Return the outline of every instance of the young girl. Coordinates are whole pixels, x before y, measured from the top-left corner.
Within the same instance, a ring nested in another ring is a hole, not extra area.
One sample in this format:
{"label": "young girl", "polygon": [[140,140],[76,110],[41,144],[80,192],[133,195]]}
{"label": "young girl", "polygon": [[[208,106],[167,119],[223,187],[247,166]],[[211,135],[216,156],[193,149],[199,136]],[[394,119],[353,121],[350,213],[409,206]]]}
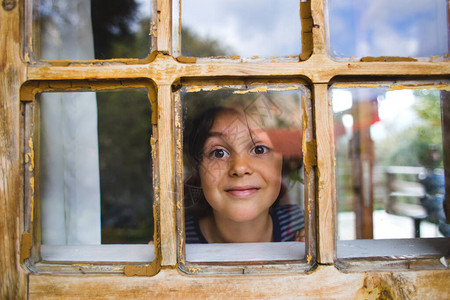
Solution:
{"label": "young girl", "polygon": [[[299,240],[299,233],[304,227],[303,211],[296,205],[278,205],[279,200],[285,193],[282,180],[283,156],[271,140],[268,133],[241,109],[216,107],[206,111],[193,122],[191,131],[187,138],[187,154],[196,173],[187,180],[185,191],[185,203],[193,202],[195,204],[186,214],[186,243],[216,243],[275,242]],[[193,198],[193,186],[198,188],[198,195]]]}

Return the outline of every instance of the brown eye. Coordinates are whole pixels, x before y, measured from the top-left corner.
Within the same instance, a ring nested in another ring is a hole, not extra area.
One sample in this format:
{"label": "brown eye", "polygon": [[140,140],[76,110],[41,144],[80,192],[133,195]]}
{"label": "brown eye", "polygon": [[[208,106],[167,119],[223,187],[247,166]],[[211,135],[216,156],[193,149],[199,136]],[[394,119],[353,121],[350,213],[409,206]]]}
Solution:
{"label": "brown eye", "polygon": [[211,156],[215,158],[223,158],[227,156],[228,156],[228,154],[225,150],[221,149],[217,149],[213,150],[210,154],[210,156]]}
{"label": "brown eye", "polygon": [[256,146],[252,149],[252,153],[256,154],[257,155],[261,155],[266,153],[270,150],[265,146]]}

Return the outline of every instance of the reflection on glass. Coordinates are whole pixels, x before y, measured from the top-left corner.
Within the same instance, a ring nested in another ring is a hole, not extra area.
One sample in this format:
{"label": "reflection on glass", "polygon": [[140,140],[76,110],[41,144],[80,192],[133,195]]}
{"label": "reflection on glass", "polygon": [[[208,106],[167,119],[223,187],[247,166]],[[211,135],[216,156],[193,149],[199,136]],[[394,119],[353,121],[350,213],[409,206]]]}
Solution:
{"label": "reflection on glass", "polygon": [[433,88],[411,89],[383,87],[377,88],[332,88],[331,92],[333,104],[337,165],[336,171],[338,214],[338,231],[340,240],[403,238],[449,236],[450,225],[445,224],[445,215],[443,210],[444,190],[444,172],[441,121],[441,91]]}
{"label": "reflection on glass", "polygon": [[151,0],[112,1],[98,0],[87,1],[83,0],[61,1],[41,0],[33,2],[33,19],[32,23],[33,49],[32,57],[45,60],[84,60],[118,58],[144,58],[150,51],[151,43],[149,34],[151,22]]}
{"label": "reflection on glass", "polygon": [[153,218],[152,207],[153,201],[151,151],[149,140],[152,132],[150,104],[145,90],[125,90],[121,91],[92,93],[87,92],[73,93],[43,93],[39,99],[41,116],[40,137],[40,193],[42,245],[88,245],[111,244],[146,244],[153,239]]}
{"label": "reflection on glass", "polygon": [[239,86],[218,89],[214,87],[201,89],[185,87],[182,96],[184,119],[184,159],[186,226],[186,243],[215,243],[289,241],[304,241],[303,163],[301,147],[302,135],[302,97],[309,97],[308,91],[302,86],[280,86],[273,87],[251,87],[247,89]]}
{"label": "reflection on glass", "polygon": [[258,57],[285,56],[295,56],[301,54],[300,0],[289,0],[281,2],[268,0],[252,1],[233,0],[229,1],[209,0],[187,0],[182,2],[181,10],[182,20],[182,55],[187,56],[205,57],[210,56],[239,56],[245,58]]}
{"label": "reflection on glass", "polygon": [[447,0],[426,1],[418,0],[399,0],[395,1],[381,0],[375,1],[365,0],[361,1],[345,0],[328,0],[329,49],[331,56],[336,58],[341,57],[391,56],[414,57],[421,57],[442,56],[449,53]]}

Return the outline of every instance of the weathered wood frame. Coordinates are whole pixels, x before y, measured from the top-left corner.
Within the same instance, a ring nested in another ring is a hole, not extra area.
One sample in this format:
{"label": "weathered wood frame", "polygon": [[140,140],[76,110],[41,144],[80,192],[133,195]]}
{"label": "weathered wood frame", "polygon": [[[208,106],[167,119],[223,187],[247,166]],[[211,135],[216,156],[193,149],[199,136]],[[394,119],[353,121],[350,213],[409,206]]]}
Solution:
{"label": "weathered wood frame", "polygon": [[[360,62],[337,62],[330,59],[326,52],[326,33],[323,0],[302,1],[303,47],[304,51],[300,56],[302,61],[297,63],[230,63],[216,62],[197,64],[192,59],[172,58],[172,13],[170,0],[157,0],[157,50],[144,60],[113,60],[106,62],[56,62],[42,63],[30,61],[29,56],[23,53],[24,8],[25,0],[2,1],[0,9],[0,48],[2,55],[0,59],[0,121],[0,199],[0,247],[1,251],[0,264],[1,283],[0,298],[12,298],[109,297],[147,297],[156,296],[194,298],[211,296],[236,298],[243,297],[301,297],[328,297],[343,298],[388,295],[395,298],[439,298],[450,293],[448,282],[450,278],[450,270],[405,270],[344,273],[335,268],[334,263],[336,244],[334,232],[335,214],[334,143],[331,105],[328,95],[328,85],[339,76],[362,78],[366,76],[398,78],[411,75],[418,79],[426,79],[434,77],[449,78],[450,64],[447,60],[426,62],[397,58],[393,59],[385,58],[366,59]],[[286,78],[299,75],[312,83],[313,105],[317,160],[316,175],[317,268],[307,274],[297,273],[286,275],[236,275],[224,277],[219,275],[203,276],[186,276],[178,271],[174,186],[175,163],[174,156],[174,105],[171,88],[182,78],[243,78],[271,77]],[[147,78],[153,80],[157,91],[157,115],[158,133],[156,162],[166,169],[159,174],[160,254],[157,264],[159,273],[152,277],[132,277],[112,275],[42,275],[30,273],[23,263],[23,246],[28,239],[23,217],[24,181],[24,158],[22,136],[20,90],[26,82],[92,80],[136,79]]]}

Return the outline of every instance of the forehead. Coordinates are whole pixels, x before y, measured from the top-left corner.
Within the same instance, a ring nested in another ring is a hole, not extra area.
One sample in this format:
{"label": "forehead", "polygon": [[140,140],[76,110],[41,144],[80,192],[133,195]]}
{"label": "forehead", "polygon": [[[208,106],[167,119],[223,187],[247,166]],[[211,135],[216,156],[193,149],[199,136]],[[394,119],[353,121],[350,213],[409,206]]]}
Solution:
{"label": "forehead", "polygon": [[248,117],[243,111],[239,111],[231,109],[226,109],[218,113],[215,118],[212,126],[210,132],[216,132],[226,134],[229,132],[241,132],[244,128],[247,133],[248,131],[257,132],[263,130],[253,119]]}

